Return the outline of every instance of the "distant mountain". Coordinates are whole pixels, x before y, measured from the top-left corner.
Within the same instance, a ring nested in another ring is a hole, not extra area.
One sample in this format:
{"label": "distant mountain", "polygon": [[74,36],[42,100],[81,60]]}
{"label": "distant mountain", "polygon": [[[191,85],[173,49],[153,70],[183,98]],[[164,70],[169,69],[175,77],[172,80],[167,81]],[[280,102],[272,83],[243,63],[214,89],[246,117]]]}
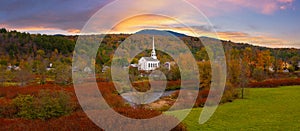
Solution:
{"label": "distant mountain", "polygon": [[55,34],[52,36],[58,36],[65,37],[67,35],[61,34]]}
{"label": "distant mountain", "polygon": [[172,31],[166,30],[157,30],[145,29],[147,30],[142,30],[135,33],[138,34],[144,34],[153,35],[157,35],[168,36],[173,35],[177,37],[187,37],[187,35],[180,33]]}

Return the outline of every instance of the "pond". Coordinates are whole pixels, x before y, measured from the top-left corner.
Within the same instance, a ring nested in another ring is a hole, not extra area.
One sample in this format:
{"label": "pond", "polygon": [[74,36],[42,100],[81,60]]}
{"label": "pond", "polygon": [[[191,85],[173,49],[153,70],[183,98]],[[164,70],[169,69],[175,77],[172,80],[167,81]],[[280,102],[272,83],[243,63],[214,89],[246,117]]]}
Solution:
{"label": "pond", "polygon": [[[138,93],[134,92],[129,92],[123,93],[122,92],[121,97],[133,107],[135,107],[139,104],[141,103],[146,104],[148,104],[156,101],[162,98],[163,97],[170,96],[177,91],[180,91],[178,90],[169,90],[171,91],[157,92],[150,92],[146,94],[142,95]],[[190,90],[192,89],[181,89],[184,90]],[[193,89],[191,90],[194,91],[199,91],[197,90]]]}

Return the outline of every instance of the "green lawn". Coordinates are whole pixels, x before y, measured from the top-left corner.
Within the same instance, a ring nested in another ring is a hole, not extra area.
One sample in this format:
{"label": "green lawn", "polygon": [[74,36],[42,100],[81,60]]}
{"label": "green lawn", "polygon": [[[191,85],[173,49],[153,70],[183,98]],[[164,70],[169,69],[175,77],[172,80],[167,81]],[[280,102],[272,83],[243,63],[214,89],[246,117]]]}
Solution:
{"label": "green lawn", "polygon": [[[247,89],[248,95],[247,93],[246,99],[240,99],[233,102],[220,105],[215,113],[209,121],[202,125],[198,125],[199,116],[202,108],[197,108],[192,111],[189,116],[182,122],[187,125],[188,129],[192,131],[197,130],[237,130],[296,130],[300,130],[300,86],[288,86],[290,87],[272,88],[265,88]],[[165,114],[179,114],[183,111],[174,111],[172,112],[168,112]]]}

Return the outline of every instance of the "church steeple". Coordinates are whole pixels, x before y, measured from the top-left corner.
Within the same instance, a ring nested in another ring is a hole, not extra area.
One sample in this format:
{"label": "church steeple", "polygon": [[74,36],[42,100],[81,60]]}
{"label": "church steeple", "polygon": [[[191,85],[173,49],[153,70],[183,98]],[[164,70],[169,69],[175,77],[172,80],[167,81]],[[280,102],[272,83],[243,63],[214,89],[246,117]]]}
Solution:
{"label": "church steeple", "polygon": [[154,59],[158,59],[157,58],[155,50],[154,39],[154,35],[153,37],[153,48],[151,53],[151,57]]}

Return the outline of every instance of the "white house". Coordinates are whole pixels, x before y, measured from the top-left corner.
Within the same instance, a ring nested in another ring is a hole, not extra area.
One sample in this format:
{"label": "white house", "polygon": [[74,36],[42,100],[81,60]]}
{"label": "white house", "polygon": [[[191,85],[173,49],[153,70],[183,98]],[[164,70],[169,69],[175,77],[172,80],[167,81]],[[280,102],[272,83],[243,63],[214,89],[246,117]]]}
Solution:
{"label": "white house", "polygon": [[105,72],[109,69],[111,68],[108,66],[103,66],[102,71],[103,74]]}
{"label": "white house", "polygon": [[138,66],[138,64],[130,64],[130,68],[131,67],[137,68]]}
{"label": "white house", "polygon": [[153,48],[151,53],[151,57],[144,57],[140,58],[140,60],[138,62],[138,70],[145,71],[149,71],[154,70],[158,68],[159,68],[160,64],[160,62],[157,58],[155,50],[154,41],[154,36],[153,38]]}
{"label": "white house", "polygon": [[12,70],[18,71],[22,69],[18,66],[14,65],[13,66],[9,65],[7,68],[7,70],[11,71]]}
{"label": "white house", "polygon": [[169,62],[165,62],[164,67],[165,65],[165,69],[166,67],[169,71],[171,68],[171,63]]}
{"label": "white house", "polygon": [[48,71],[52,70],[53,66],[52,62],[51,64],[50,62],[49,64],[46,68],[47,72]]}
{"label": "white house", "polygon": [[86,66],[83,70],[83,72],[90,74],[92,73],[92,69],[90,67]]}

